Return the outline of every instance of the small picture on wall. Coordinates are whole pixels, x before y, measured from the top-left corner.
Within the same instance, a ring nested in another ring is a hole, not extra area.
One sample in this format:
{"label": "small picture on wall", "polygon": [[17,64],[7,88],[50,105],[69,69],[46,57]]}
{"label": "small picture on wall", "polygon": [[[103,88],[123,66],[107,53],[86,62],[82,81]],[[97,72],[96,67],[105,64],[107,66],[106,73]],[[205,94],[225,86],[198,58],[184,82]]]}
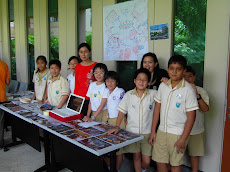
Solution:
{"label": "small picture on wall", "polygon": [[151,25],[150,28],[150,40],[158,40],[169,39],[168,27],[168,23],[164,23],[164,24]]}

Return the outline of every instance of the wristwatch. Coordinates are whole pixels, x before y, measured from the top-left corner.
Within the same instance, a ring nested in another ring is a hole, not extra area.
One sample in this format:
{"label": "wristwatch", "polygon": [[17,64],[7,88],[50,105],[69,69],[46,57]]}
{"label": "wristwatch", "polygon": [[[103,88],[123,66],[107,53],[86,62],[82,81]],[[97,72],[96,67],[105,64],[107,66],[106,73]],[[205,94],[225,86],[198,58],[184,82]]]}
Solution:
{"label": "wristwatch", "polygon": [[199,98],[198,96],[197,100],[201,100],[202,98],[200,94],[199,93]]}
{"label": "wristwatch", "polygon": [[90,117],[94,120],[95,120],[95,116],[93,115]]}

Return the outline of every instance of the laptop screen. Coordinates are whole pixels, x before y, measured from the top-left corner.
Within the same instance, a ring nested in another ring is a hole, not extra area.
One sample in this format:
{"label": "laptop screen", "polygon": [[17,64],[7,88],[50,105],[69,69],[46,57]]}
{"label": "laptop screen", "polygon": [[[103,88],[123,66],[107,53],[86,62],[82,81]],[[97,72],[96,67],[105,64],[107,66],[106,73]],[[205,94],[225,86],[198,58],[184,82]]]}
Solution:
{"label": "laptop screen", "polygon": [[74,94],[70,94],[67,104],[67,108],[78,112],[79,114],[81,111],[82,107],[84,103],[85,98]]}

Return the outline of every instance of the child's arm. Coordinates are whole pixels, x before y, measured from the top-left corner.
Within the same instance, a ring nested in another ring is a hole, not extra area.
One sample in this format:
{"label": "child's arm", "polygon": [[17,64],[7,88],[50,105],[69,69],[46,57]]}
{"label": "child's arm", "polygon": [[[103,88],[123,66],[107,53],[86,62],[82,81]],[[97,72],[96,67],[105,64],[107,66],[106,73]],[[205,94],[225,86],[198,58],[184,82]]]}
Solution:
{"label": "child's arm", "polygon": [[156,102],[155,105],[154,111],[153,114],[152,126],[151,133],[149,138],[149,142],[152,146],[155,142],[156,138],[156,127],[159,119],[160,113],[161,103]]}
{"label": "child's arm", "polygon": [[196,110],[194,110],[192,111],[187,112],[187,120],[185,124],[185,127],[183,133],[180,138],[175,144],[174,146],[177,147],[177,152],[179,155],[180,151],[182,154],[185,148],[185,143],[188,137],[189,136],[192,129],[193,125],[195,121],[196,114]]}
{"label": "child's arm", "polygon": [[121,123],[125,115],[125,113],[121,112],[119,112],[116,123],[116,126],[112,129],[106,132],[107,134],[111,134],[112,133],[117,134],[119,132],[120,126]]}
{"label": "child's arm", "polygon": [[61,100],[58,106],[55,107],[58,108],[62,108],[62,106],[65,105],[63,104],[67,102],[68,96],[69,95],[63,95]]}
{"label": "child's arm", "polygon": [[85,116],[82,120],[86,122],[90,122],[90,115],[92,111],[91,105],[91,101],[89,101],[88,109],[87,112],[87,116]]}
{"label": "child's arm", "polygon": [[35,90],[34,89],[34,94],[32,100],[35,100],[36,98]]}
{"label": "child's arm", "polygon": [[46,102],[47,98],[48,98],[47,95],[47,85],[46,85],[43,97],[43,100],[39,102],[38,103],[38,104],[42,104],[42,103]]}
{"label": "child's arm", "polygon": [[209,111],[209,107],[206,103],[202,98],[198,92],[196,86],[193,84],[191,84],[191,85],[195,91],[196,93],[197,98],[199,107],[202,112],[206,112]]}
{"label": "child's arm", "polygon": [[[105,107],[107,100],[107,98],[102,98],[102,100],[100,104],[100,105],[95,113],[94,114],[95,119],[103,109]],[[87,113],[87,115],[88,115],[88,114]]]}
{"label": "child's arm", "polygon": [[[198,100],[199,107],[202,112],[206,112],[209,111],[209,106],[205,103],[203,99],[202,98]],[[198,98],[201,96],[197,95],[200,96]]]}

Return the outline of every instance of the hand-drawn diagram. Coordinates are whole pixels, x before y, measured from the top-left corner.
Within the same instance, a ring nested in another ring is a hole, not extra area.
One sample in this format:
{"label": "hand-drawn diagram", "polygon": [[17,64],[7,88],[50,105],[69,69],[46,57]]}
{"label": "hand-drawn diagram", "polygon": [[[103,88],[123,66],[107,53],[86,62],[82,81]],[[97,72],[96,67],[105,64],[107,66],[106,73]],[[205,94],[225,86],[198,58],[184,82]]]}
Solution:
{"label": "hand-drawn diagram", "polygon": [[148,52],[148,22],[147,18],[148,10],[147,12],[148,6],[148,0],[135,0],[134,1],[130,1],[104,7],[103,12],[104,48],[104,60],[128,61],[135,60],[140,60],[144,54]]}

